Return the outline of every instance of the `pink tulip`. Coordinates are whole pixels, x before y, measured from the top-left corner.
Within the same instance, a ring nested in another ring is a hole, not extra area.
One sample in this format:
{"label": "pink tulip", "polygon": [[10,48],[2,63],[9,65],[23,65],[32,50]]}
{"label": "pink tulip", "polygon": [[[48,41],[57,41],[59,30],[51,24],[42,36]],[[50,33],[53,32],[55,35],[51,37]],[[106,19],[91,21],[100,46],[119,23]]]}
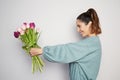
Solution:
{"label": "pink tulip", "polygon": [[23,30],[20,28],[18,28],[17,31],[20,32]]}
{"label": "pink tulip", "polygon": [[26,30],[27,26],[23,25],[21,28],[22,30]]}
{"label": "pink tulip", "polygon": [[27,28],[29,28],[29,25],[25,22],[22,24]]}
{"label": "pink tulip", "polygon": [[20,34],[20,35],[24,35],[25,31],[21,31]]}
{"label": "pink tulip", "polygon": [[39,32],[40,32],[40,28],[37,28],[36,31]]}
{"label": "pink tulip", "polygon": [[32,22],[33,23],[29,23],[30,28],[33,29],[35,28],[35,24]]}
{"label": "pink tulip", "polygon": [[26,22],[22,23],[26,26],[27,26],[27,23]]}
{"label": "pink tulip", "polygon": [[17,31],[21,34],[19,35],[24,35],[25,31],[21,28],[18,28]]}

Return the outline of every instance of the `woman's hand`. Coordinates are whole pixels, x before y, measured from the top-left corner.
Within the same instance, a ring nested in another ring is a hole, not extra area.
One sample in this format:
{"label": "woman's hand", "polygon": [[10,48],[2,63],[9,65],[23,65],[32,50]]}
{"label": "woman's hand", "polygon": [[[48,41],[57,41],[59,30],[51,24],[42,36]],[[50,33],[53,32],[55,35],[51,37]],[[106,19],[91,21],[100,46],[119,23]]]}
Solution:
{"label": "woman's hand", "polygon": [[31,48],[30,52],[31,56],[42,55],[43,50],[41,49],[43,48]]}

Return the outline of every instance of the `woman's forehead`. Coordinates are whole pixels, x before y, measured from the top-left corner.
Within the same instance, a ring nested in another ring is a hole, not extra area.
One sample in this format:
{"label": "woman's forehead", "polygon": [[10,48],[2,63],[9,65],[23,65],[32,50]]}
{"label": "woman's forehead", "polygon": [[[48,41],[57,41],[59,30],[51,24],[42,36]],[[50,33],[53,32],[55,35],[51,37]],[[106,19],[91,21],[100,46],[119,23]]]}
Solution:
{"label": "woman's forehead", "polygon": [[82,24],[85,23],[80,20],[76,20],[76,24]]}

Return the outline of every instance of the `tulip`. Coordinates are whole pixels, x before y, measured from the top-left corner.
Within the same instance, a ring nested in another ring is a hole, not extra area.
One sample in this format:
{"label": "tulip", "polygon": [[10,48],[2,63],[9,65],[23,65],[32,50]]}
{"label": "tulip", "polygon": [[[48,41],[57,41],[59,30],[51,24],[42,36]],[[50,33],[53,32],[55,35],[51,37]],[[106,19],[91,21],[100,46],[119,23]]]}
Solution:
{"label": "tulip", "polygon": [[27,26],[23,25],[21,28],[22,30],[26,30]]}
{"label": "tulip", "polygon": [[40,28],[38,28],[37,27],[36,32],[40,32]]}
{"label": "tulip", "polygon": [[27,28],[29,28],[29,25],[25,22],[22,24]]}
{"label": "tulip", "polygon": [[17,38],[19,37],[20,33],[21,32],[16,31],[18,32],[14,32],[14,37]]}
{"label": "tulip", "polygon": [[22,23],[26,26],[27,26],[27,23],[26,22]]}
{"label": "tulip", "polygon": [[20,34],[20,35],[24,35],[25,31],[21,31]]}
{"label": "tulip", "polygon": [[29,23],[30,28],[33,29],[35,28],[35,24],[32,22],[33,23]]}
{"label": "tulip", "polygon": [[17,31],[20,32],[23,30],[20,28],[18,28]]}

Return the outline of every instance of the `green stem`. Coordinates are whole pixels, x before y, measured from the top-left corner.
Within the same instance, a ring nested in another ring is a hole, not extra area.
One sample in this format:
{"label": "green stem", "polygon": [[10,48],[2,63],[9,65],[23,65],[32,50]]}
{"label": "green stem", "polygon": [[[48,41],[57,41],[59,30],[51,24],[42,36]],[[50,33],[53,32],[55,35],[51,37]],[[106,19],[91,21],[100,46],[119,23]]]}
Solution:
{"label": "green stem", "polygon": [[41,69],[42,66],[39,61],[36,55],[35,57],[39,67],[40,72],[42,72],[42,67]]}
{"label": "green stem", "polygon": [[42,59],[37,56],[36,56],[39,61],[39,62],[42,66],[43,68],[44,64],[43,62]]}
{"label": "green stem", "polygon": [[35,57],[32,57],[32,72],[33,74],[35,70],[34,65],[35,67],[34,58]]}

